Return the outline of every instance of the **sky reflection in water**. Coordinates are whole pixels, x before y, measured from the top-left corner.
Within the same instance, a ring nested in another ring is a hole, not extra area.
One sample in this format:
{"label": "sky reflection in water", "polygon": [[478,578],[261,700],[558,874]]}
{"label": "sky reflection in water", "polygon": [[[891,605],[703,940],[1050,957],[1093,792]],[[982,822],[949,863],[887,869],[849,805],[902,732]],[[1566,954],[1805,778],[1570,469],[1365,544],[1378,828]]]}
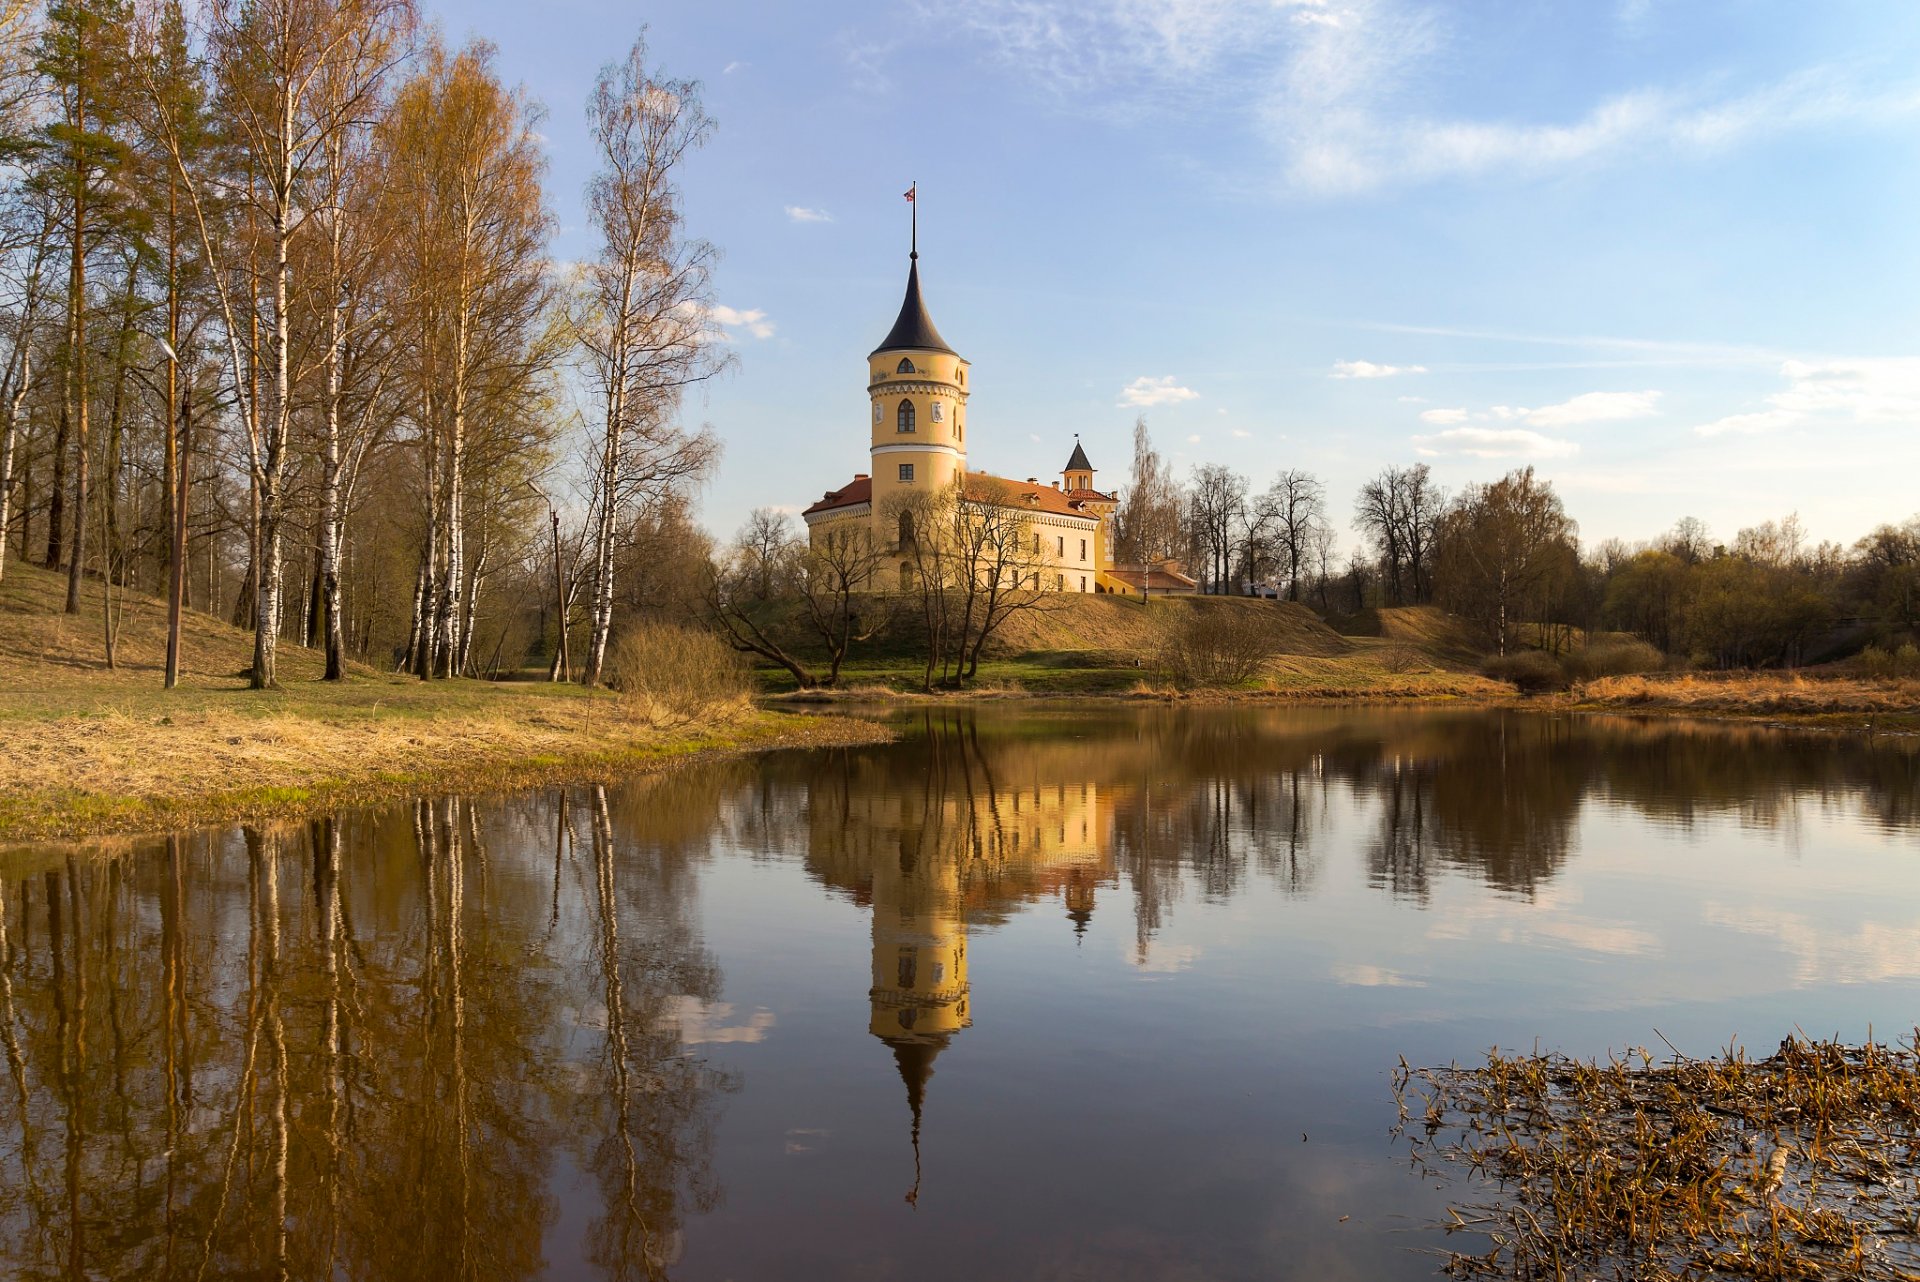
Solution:
{"label": "sky reflection in water", "polygon": [[433,802],[271,831],[183,835],[106,857],[50,849],[16,852],[0,870],[6,1082],[0,1097],[0,1271],[9,1275],[469,1277],[1208,1279],[1430,1277],[1441,1201],[1389,1142],[1388,1069],[1537,1044],[1587,1056],[1668,1038],[1689,1051],[1771,1046],[1788,1032],[1894,1035],[1920,1021],[1920,743],[1754,729],[1476,711],[1101,708],[910,714],[893,746],[729,762],[604,790]]}

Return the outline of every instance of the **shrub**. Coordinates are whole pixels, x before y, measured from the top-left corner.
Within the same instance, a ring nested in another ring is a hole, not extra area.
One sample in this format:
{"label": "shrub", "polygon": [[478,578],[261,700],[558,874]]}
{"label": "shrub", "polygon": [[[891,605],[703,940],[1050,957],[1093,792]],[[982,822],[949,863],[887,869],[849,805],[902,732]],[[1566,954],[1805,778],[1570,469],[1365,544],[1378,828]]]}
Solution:
{"label": "shrub", "polygon": [[1534,693],[1568,688],[1569,677],[1559,662],[1545,652],[1526,649],[1488,659],[1481,670],[1492,679],[1510,682],[1522,693]]}
{"label": "shrub", "polygon": [[683,725],[694,721],[734,715],[746,704],[752,689],[750,673],[741,656],[714,634],[706,631],[657,621],[639,621],[619,635],[609,657],[610,683],[638,716],[658,724]]}
{"label": "shrub", "polygon": [[1572,680],[1586,680],[1609,676],[1632,675],[1661,670],[1665,665],[1665,655],[1656,647],[1636,638],[1603,642],[1564,656],[1561,663]]}
{"label": "shrub", "polygon": [[1920,650],[1911,642],[1905,642],[1892,652],[1877,645],[1870,645],[1859,655],[1858,664],[1862,671],[1870,677],[1885,678],[1920,676]]}
{"label": "shrub", "polygon": [[1278,645],[1269,613],[1255,609],[1197,607],[1182,611],[1181,617],[1165,626],[1160,641],[1158,667],[1172,680],[1182,686],[1224,687],[1242,684],[1252,678],[1277,653]]}

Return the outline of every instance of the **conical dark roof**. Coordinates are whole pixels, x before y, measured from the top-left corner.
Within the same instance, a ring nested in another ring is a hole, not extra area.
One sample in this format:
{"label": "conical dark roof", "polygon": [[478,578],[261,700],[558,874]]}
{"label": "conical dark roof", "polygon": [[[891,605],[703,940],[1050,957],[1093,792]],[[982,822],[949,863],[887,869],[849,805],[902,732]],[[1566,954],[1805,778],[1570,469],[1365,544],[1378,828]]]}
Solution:
{"label": "conical dark roof", "polygon": [[1073,452],[1063,471],[1070,472],[1080,471],[1093,472],[1094,469],[1077,437]]}
{"label": "conical dark roof", "polygon": [[905,296],[896,321],[884,340],[872,353],[904,349],[937,351],[957,355],[941,336],[933,324],[922,299],[918,278],[916,253],[911,263]]}

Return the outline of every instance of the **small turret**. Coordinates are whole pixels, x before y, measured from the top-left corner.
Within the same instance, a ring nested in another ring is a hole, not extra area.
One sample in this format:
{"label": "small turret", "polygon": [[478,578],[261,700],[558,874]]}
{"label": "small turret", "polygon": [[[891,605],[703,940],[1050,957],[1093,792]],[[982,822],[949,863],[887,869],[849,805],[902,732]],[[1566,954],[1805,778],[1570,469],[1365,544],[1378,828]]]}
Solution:
{"label": "small turret", "polygon": [[1064,488],[1069,491],[1082,490],[1092,490],[1095,470],[1088,458],[1076,433],[1074,449],[1063,471]]}

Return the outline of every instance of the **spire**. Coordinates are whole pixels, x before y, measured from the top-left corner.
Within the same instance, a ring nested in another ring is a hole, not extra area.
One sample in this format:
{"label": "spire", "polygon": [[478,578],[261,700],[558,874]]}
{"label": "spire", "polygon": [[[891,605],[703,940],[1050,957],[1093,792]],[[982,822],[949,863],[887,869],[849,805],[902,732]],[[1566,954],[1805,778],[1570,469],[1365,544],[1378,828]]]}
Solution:
{"label": "spire", "polygon": [[921,1179],[920,1164],[920,1134],[926,1083],[933,1074],[932,1063],[948,1039],[944,1036],[925,1039],[886,1039],[892,1048],[900,1074],[906,1086],[912,1118],[911,1134],[915,1166],[915,1179],[913,1187],[905,1196],[907,1203],[916,1206]]}
{"label": "spire", "polygon": [[904,349],[937,351],[957,355],[935,328],[922,299],[916,261],[911,261],[905,296],[897,318],[889,332],[873,354],[886,351]]}
{"label": "spire", "polygon": [[905,194],[911,210],[910,268],[905,297],[894,325],[873,355],[886,351],[904,349],[937,351],[957,355],[935,328],[922,299],[917,270],[917,182]]}
{"label": "spire", "polygon": [[1079,434],[1075,433],[1075,445],[1071,456],[1063,471],[1068,472],[1095,472],[1080,442]]}

